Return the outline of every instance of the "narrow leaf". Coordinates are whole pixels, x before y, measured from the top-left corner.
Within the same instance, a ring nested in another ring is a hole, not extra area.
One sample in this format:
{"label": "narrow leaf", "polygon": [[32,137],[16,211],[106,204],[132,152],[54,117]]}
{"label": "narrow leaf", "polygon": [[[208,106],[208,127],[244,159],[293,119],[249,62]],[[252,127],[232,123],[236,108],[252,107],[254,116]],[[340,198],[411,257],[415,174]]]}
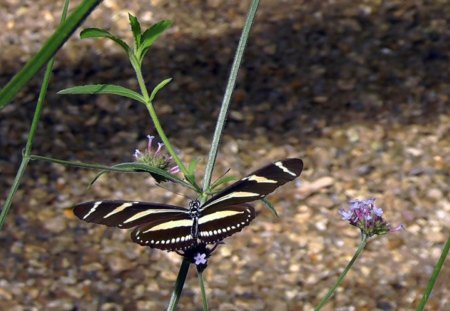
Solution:
{"label": "narrow leaf", "polygon": [[262,197],[261,201],[265,206],[267,208],[278,218],[279,217],[274,207],[267,199],[263,198]]}
{"label": "narrow leaf", "polygon": [[131,27],[135,42],[136,50],[141,44],[141,27],[139,22],[137,18],[131,14],[129,12],[129,19]]}
{"label": "narrow leaf", "polygon": [[56,93],[59,94],[111,94],[126,97],[140,102],[146,104],[144,97],[138,93],[130,89],[120,86],[116,85],[102,84],[97,84],[95,85],[88,85],[78,86],[67,88]]}
{"label": "narrow leaf", "polygon": [[113,35],[109,32],[103,29],[95,28],[86,28],[80,33],[80,37],[81,39],[94,38],[106,38],[111,40],[115,42],[124,49],[127,54],[129,54],[130,50],[129,46],[122,40],[119,38]]}
{"label": "narrow leaf", "polygon": [[172,22],[169,20],[163,20],[145,30],[141,37],[141,45],[139,50],[137,54],[139,55],[139,59],[142,61],[142,60],[150,47],[159,37],[164,31],[172,25]]}
{"label": "narrow leaf", "polygon": [[154,102],[153,101],[158,92],[163,88],[169,83],[172,81],[172,78],[169,78],[162,81],[153,89],[151,94],[150,97],[150,102]]}
{"label": "narrow leaf", "polygon": [[193,175],[198,163],[198,160],[197,159],[193,159],[189,164],[188,168],[188,172]]}
{"label": "narrow leaf", "polygon": [[[193,189],[191,185],[185,182],[174,175],[171,174],[164,170],[154,167],[148,165],[143,163],[138,163],[133,162],[129,163],[122,163],[114,165],[109,168],[114,169],[119,169],[124,172],[146,172],[150,174],[158,182],[167,181],[171,181],[182,185],[189,188]],[[93,179],[90,184],[90,186],[102,175],[109,171],[106,169],[98,173]]]}
{"label": "narrow leaf", "polygon": [[227,183],[233,181],[237,179],[235,176],[223,176],[213,183],[211,187],[210,186],[210,191],[215,189],[219,186],[225,183]]}

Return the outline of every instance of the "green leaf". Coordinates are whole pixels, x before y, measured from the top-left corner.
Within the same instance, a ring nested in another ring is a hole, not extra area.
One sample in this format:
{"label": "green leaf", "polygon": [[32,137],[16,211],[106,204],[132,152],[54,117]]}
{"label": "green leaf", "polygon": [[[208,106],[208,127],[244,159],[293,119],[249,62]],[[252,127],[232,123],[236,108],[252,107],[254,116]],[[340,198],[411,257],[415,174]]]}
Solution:
{"label": "green leaf", "polygon": [[189,164],[188,168],[187,169],[189,173],[189,174],[194,175],[195,170],[198,163],[198,160],[197,159],[193,159]]}
{"label": "green leaf", "polygon": [[141,62],[148,50],[151,46],[159,37],[164,31],[172,25],[172,22],[169,20],[163,20],[145,30],[141,37],[141,45],[137,53],[138,56]]}
{"label": "green leaf", "polygon": [[220,178],[211,185],[210,190],[211,191],[213,190],[219,186],[225,183],[227,183],[233,181],[237,179],[235,176],[223,176]]}
{"label": "green leaf", "polygon": [[163,88],[169,83],[172,81],[172,78],[169,78],[162,81],[153,89],[151,94],[150,97],[150,102],[154,102],[153,101],[158,92]]}
{"label": "green leaf", "polygon": [[129,12],[129,19],[131,27],[135,42],[136,50],[141,44],[141,27],[139,22],[137,18],[131,14]]}
{"label": "green leaf", "polygon": [[98,84],[94,85],[88,85],[78,86],[67,88],[56,93],[59,94],[111,94],[126,97],[140,102],[146,104],[144,97],[138,93],[134,91],[124,87],[116,85],[102,84]]}
{"label": "green leaf", "polygon": [[113,35],[109,32],[103,29],[95,28],[86,28],[80,33],[80,37],[81,39],[94,38],[106,38],[111,40],[115,42],[124,49],[127,54],[131,53],[130,52],[130,48],[129,47],[124,41],[117,37]]}
{"label": "green leaf", "polygon": [[[158,183],[164,181],[171,181],[182,185],[191,189],[195,190],[191,185],[164,170],[141,163],[129,162],[131,163],[122,163],[111,166],[110,169],[114,171],[115,170],[119,169],[124,172],[145,172],[150,174]],[[94,177],[89,186],[90,186],[101,176],[110,170],[106,169],[100,172]]]}
{"label": "green leaf", "polygon": [[265,206],[266,207],[278,218],[279,217],[274,207],[267,199],[263,198],[259,200],[261,200],[261,201]]}

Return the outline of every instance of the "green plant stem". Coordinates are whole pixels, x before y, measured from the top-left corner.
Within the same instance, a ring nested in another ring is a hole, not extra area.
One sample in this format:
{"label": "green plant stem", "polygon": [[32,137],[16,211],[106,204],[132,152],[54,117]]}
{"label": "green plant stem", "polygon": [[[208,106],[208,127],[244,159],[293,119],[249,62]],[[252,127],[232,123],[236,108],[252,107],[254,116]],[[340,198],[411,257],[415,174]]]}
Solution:
{"label": "green plant stem", "polygon": [[[49,83],[51,77],[54,60],[52,57],[47,65],[40,91],[30,130],[28,134],[27,142],[24,150],[22,160],[10,190],[3,206],[0,216],[0,230],[2,230],[13,201],[15,195],[18,189],[30,159],[31,151],[34,138],[35,137],[41,114]],[[65,0],[61,18],[61,22],[62,24],[67,15],[68,6],[70,1],[69,0]]]}
{"label": "green plant stem", "polygon": [[172,295],[167,308],[168,311],[172,311],[176,309],[179,300],[181,295],[182,291],[189,269],[190,263],[187,259],[183,257],[183,261],[182,261],[178,275],[176,280],[174,289],[172,293]]}
{"label": "green plant stem", "polygon": [[213,171],[217,155],[220,140],[229,108],[231,98],[236,82],[238,72],[246,45],[250,30],[254,20],[259,3],[259,0],[252,0],[252,1],[239,42],[234,59],[222,103],[221,108],[212,141],[212,145],[209,154],[203,182],[203,192],[207,191],[210,185]]}
{"label": "green plant stem", "polygon": [[35,76],[40,69],[46,64],[63,44],[67,41],[70,36],[82,22],[101,1],[99,0],[84,0],[73,12],[64,23],[63,21],[54,33],[46,42],[40,50],[29,61],[8,83],[0,92],[0,109],[6,106],[14,97],[28,82],[31,78]]}
{"label": "green plant stem", "polygon": [[131,56],[130,60],[133,67],[136,73],[136,75],[141,92],[146,102],[146,106],[149,112],[150,116],[157,131],[159,136],[163,142],[169,153],[184,175],[184,176],[188,176],[188,172],[186,168],[183,164],[170,143],[162,127],[152,103],[149,96],[142,73],[139,63],[135,57]]}
{"label": "green plant stem", "polygon": [[359,246],[353,257],[349,263],[347,265],[344,270],[340,275],[334,286],[329,290],[325,296],[316,307],[314,310],[317,311],[321,309],[329,300],[332,296],[336,290],[337,288],[342,282],[347,273],[360,255],[361,255],[368,241],[368,237],[363,234],[361,238],[361,241]]}
{"label": "green plant stem", "polygon": [[202,300],[203,310],[206,311],[208,310],[208,303],[207,301],[205,287],[203,278],[202,273],[203,272],[198,272],[198,274],[197,274],[201,290]]}
{"label": "green plant stem", "polygon": [[440,257],[433,271],[430,279],[420,302],[418,306],[417,310],[420,311],[424,310],[424,308],[427,302],[441,270],[444,264],[446,258],[449,252],[450,246],[450,235],[449,235]]}

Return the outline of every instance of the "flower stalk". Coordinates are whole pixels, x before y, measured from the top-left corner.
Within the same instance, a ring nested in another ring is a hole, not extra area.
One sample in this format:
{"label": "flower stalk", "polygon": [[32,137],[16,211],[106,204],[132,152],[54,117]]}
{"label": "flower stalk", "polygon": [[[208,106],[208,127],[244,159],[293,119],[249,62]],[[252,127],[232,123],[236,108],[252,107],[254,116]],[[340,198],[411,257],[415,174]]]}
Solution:
{"label": "flower stalk", "polygon": [[327,293],[325,296],[314,309],[316,311],[321,310],[322,307],[328,302],[342,282],[348,272],[359,257],[362,253],[368,241],[368,237],[363,233],[361,235],[361,241],[358,247],[358,248],[352,258],[343,271],[339,276],[336,282],[333,286]]}

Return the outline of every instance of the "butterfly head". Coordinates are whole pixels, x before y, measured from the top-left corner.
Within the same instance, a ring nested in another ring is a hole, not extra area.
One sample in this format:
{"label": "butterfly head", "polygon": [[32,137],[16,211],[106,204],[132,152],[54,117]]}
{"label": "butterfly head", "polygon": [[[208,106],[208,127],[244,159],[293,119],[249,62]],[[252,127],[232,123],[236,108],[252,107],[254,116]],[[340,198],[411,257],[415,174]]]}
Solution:
{"label": "butterfly head", "polygon": [[198,218],[200,213],[200,201],[196,200],[193,200],[189,202],[189,213],[192,218]]}

